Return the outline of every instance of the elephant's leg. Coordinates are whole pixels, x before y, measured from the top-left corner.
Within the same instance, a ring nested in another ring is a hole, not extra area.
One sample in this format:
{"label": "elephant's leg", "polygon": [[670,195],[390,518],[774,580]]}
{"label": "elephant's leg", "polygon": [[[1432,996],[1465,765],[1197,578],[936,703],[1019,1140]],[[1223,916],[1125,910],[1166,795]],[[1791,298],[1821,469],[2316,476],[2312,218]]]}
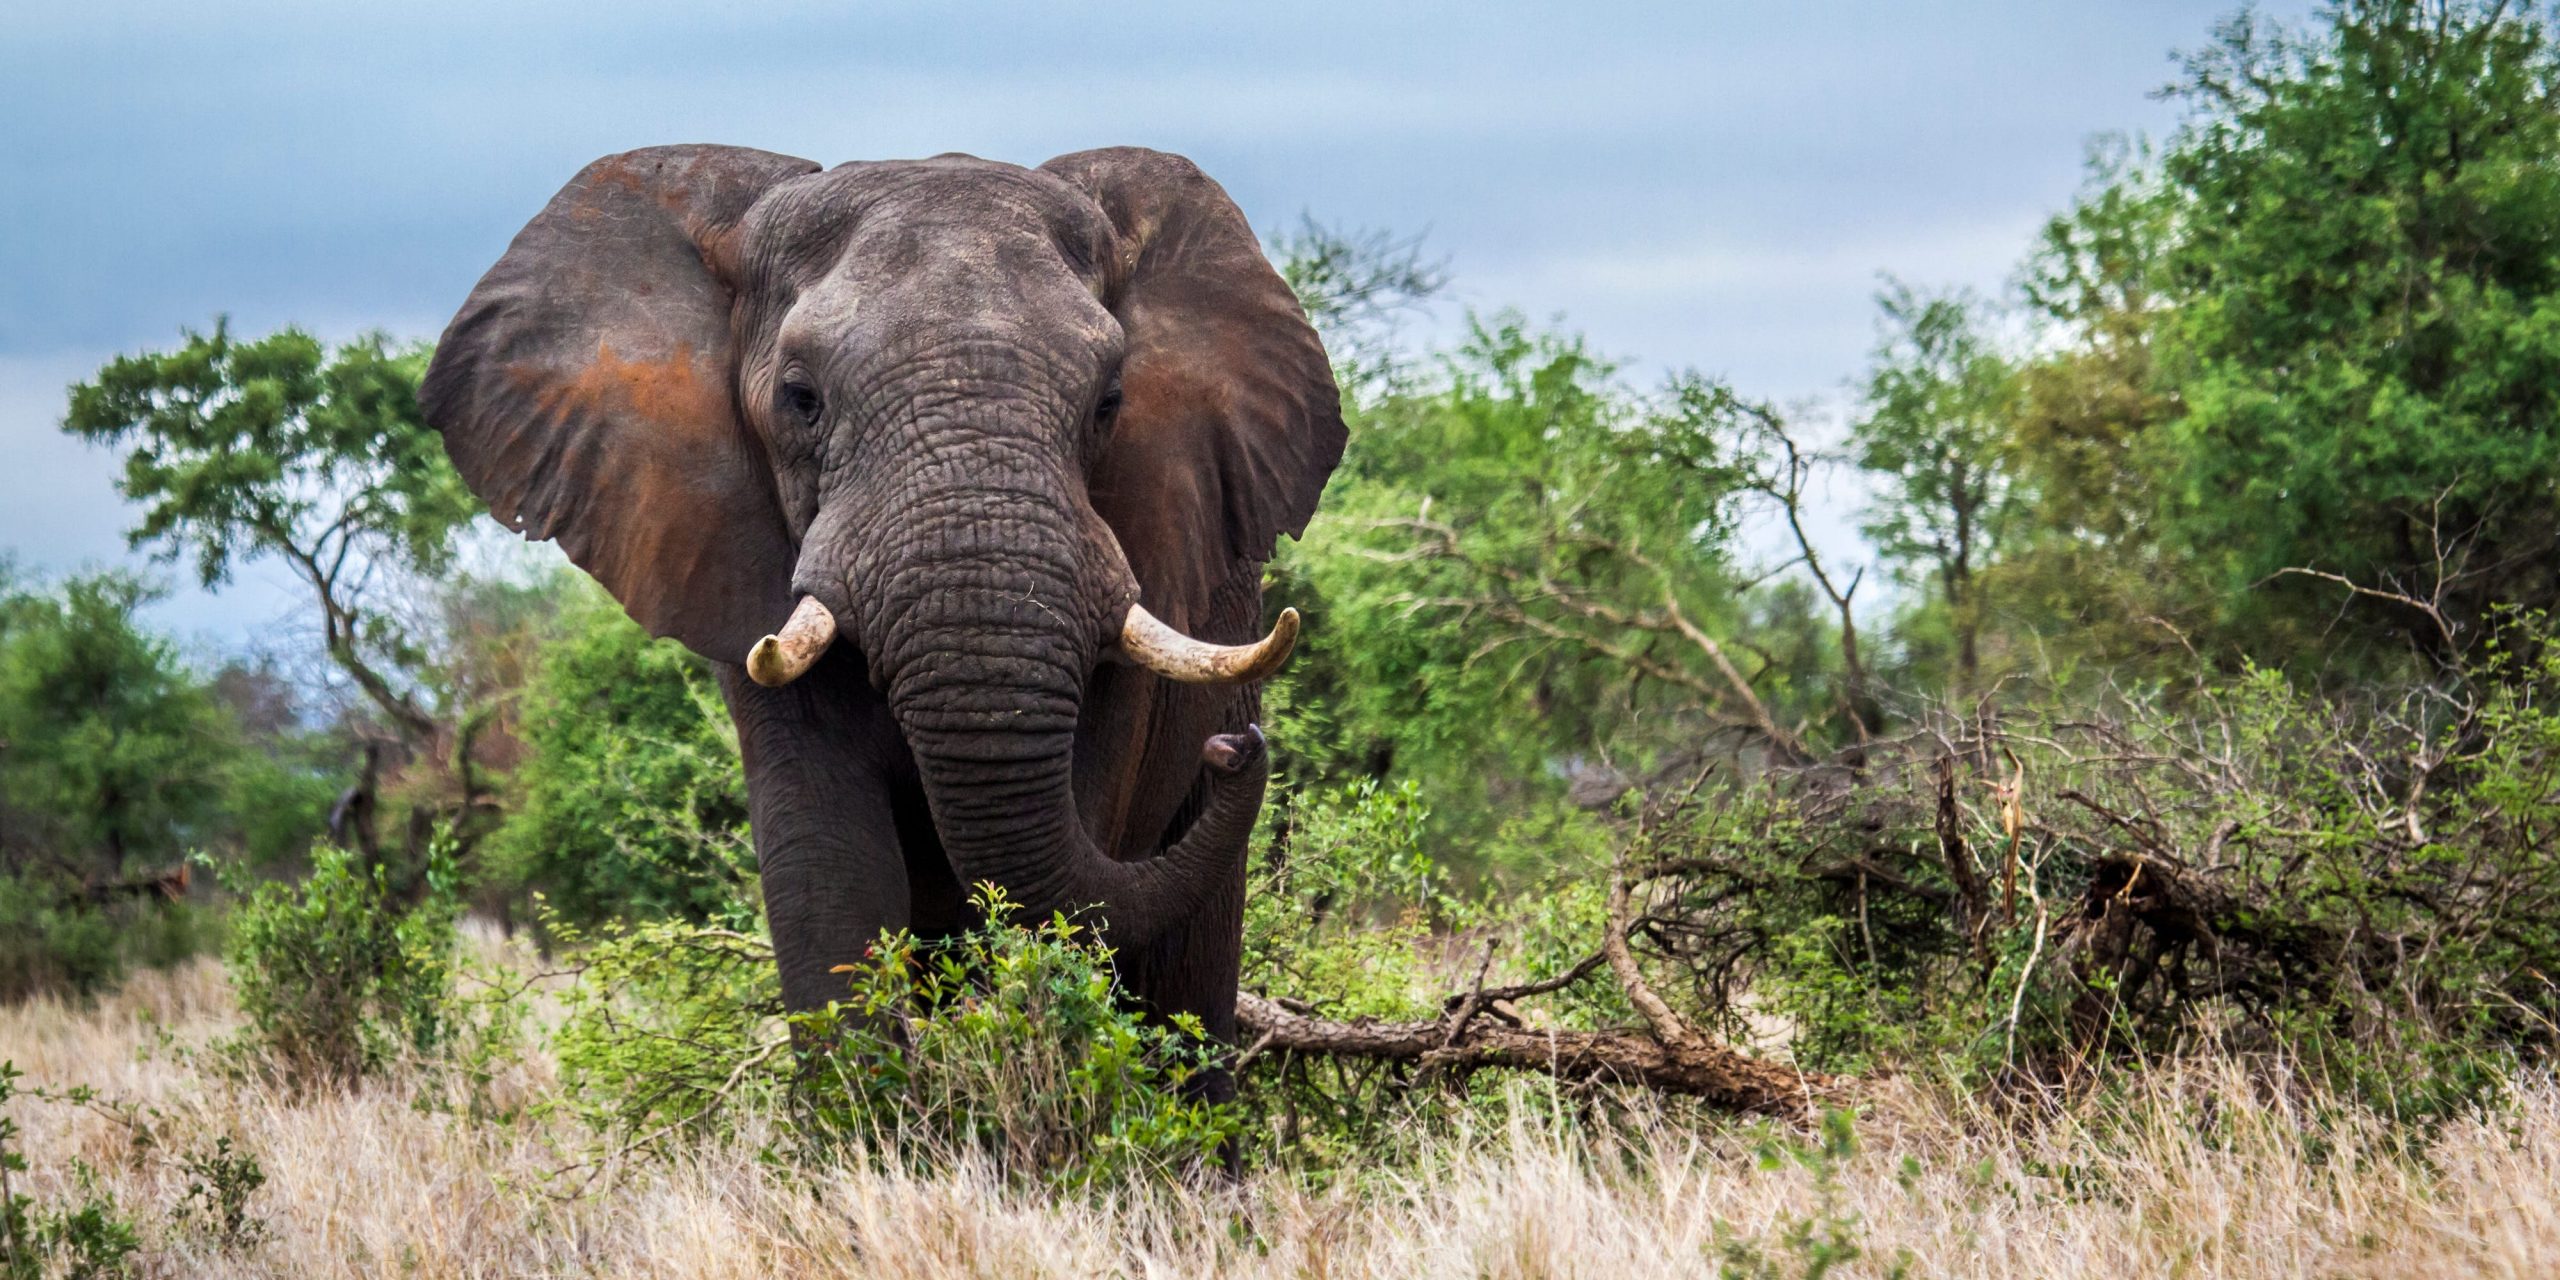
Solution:
{"label": "elephant's leg", "polygon": [[771,689],[754,684],[735,665],[719,667],[721,688],[736,723],[749,790],[750,818],[785,1005],[794,1011],[819,1007],[847,991],[847,979],[832,968],[859,962],[882,931],[911,924],[909,874],[891,801],[891,776],[899,760],[895,730],[852,655],[836,655],[789,688]]}

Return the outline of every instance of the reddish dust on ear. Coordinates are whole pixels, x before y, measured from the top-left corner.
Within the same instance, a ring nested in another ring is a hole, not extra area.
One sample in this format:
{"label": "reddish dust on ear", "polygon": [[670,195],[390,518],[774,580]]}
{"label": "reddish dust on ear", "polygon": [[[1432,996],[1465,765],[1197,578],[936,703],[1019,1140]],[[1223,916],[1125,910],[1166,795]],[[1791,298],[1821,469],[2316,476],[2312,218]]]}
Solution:
{"label": "reddish dust on ear", "polygon": [[[705,428],[729,420],[728,388],[702,376],[692,344],[679,344],[673,353],[661,360],[624,360],[606,343],[600,343],[594,360],[573,378],[542,387],[539,393],[542,408],[553,415],[630,413],[654,425],[680,430]],[[510,372],[528,380],[542,379],[541,373],[519,369]]]}
{"label": "reddish dust on ear", "polygon": [[670,185],[661,172],[636,172],[632,153],[623,153],[608,157],[591,166],[585,175],[590,189],[615,188],[645,197],[660,198],[661,189]]}

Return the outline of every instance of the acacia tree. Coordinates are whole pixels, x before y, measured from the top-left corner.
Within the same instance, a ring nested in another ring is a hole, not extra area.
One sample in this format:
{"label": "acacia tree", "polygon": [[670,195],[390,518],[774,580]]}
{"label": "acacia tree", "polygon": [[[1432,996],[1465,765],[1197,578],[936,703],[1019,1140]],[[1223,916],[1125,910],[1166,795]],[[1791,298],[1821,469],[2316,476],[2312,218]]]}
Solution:
{"label": "acacia tree", "polygon": [[[2501,603],[2550,607],[2560,592],[2560,234],[2560,50],[2544,12],[2499,0],[2343,0],[2307,31],[2289,32],[2246,14],[2224,25],[2173,90],[2192,113],[2161,164],[2176,223],[2158,277],[2169,294],[2158,355],[2182,409],[2165,427],[2158,480],[2165,532],[2213,575],[2242,638],[2269,649],[2326,650],[2345,637],[2404,641],[2435,657]],[[2339,580],[2376,589],[2349,597]]]}
{"label": "acacia tree", "polygon": [[2179,412],[2178,391],[2160,371],[2159,332],[2170,312],[2164,255],[2175,227],[2174,205],[2162,191],[2156,156],[2135,141],[2117,136],[2092,147],[2086,187],[2072,208],[2049,220],[2021,273],[2023,301],[2040,328],[2036,350],[2017,370],[2018,393],[2004,459],[2022,491],[1988,589],[2000,599],[2003,613],[2110,664],[2185,653],[2191,636],[2209,625],[2215,604],[2188,555],[2163,537],[2155,471],[2164,425]]}
{"label": "acacia tree", "polygon": [[309,589],[328,656],[412,754],[432,759],[468,756],[468,718],[437,695],[425,643],[391,605],[387,584],[439,574],[451,564],[458,529],[478,510],[416,406],[416,389],[429,354],[424,344],[400,346],[375,333],[330,350],[308,333],[291,327],[255,341],[240,341],[219,321],[210,334],[191,332],[177,349],[118,358],[72,390],[63,429],[86,440],[126,450],[119,492],[144,508],[128,542],[164,561],[185,560],[207,588],[227,582],[238,564],[264,558],[283,564]]}
{"label": "acacia tree", "polygon": [[1453,792],[1494,772],[1525,778],[1592,766],[1608,774],[1743,741],[1789,761],[1810,755],[1805,729],[1839,702],[1824,673],[1763,645],[1766,600],[1730,557],[1736,503],[1751,489],[1741,424],[1763,413],[1708,378],[1676,377],[1657,394],[1637,393],[1579,341],[1536,331],[1510,315],[1476,322],[1467,341],[1441,358],[1442,386],[1399,390],[1366,407],[1326,508],[1288,568],[1326,611],[1327,633],[1352,637],[1306,673],[1337,669],[1331,713],[1414,754],[1440,759]]}
{"label": "acacia tree", "polygon": [[1954,633],[1954,685],[1961,691],[1978,685],[1983,611],[1978,575],[1997,550],[2009,520],[2014,488],[2002,459],[2014,403],[2014,370],[1981,329],[1982,302],[1965,291],[1925,293],[1890,278],[1879,297],[1884,330],[1864,389],[1862,414],[1851,429],[1850,450],[1859,466],[1876,476],[1880,485],[1862,527],[1881,555],[1934,582]]}

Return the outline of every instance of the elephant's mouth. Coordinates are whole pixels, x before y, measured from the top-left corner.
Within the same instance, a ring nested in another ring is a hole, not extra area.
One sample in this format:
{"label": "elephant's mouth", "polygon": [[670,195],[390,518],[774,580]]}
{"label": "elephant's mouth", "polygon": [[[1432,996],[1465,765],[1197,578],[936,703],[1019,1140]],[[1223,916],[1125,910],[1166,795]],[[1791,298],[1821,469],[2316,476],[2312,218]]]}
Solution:
{"label": "elephant's mouth", "polygon": [[[1138,604],[1130,604],[1115,646],[1119,658],[1178,682],[1207,685],[1247,684],[1262,681],[1277,673],[1291,654],[1299,632],[1300,616],[1294,608],[1284,609],[1269,634],[1257,642],[1227,646],[1196,639],[1161,621]],[[783,628],[760,639],[746,658],[745,667],[752,680],[767,687],[783,687],[807,672],[828,650],[838,634],[834,613],[814,596],[803,596]]]}

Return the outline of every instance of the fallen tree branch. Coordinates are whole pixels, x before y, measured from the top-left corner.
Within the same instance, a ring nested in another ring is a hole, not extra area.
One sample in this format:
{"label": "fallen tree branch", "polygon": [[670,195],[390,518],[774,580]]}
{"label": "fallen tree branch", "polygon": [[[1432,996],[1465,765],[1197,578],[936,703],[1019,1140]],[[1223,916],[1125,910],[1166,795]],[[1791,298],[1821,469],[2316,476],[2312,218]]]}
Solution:
{"label": "fallen tree branch", "polygon": [[1629,874],[1626,857],[1622,853],[1613,873],[1601,949],[1618,984],[1664,1049],[1683,1058],[1707,1055],[1718,1047],[1696,1031],[1654,991],[1639,969],[1627,939],[1632,917],[1633,877]]}
{"label": "fallen tree branch", "polygon": [[83,895],[90,903],[101,904],[121,898],[159,898],[172,903],[185,901],[190,891],[192,863],[182,862],[170,870],[146,872],[118,879],[88,882],[83,889]]}
{"label": "fallen tree branch", "polygon": [[[1423,1074],[1464,1074],[1487,1067],[1539,1071],[1567,1081],[1630,1084],[1700,1098],[1737,1112],[1809,1119],[1824,1105],[1847,1097],[1848,1082],[1747,1056],[1703,1034],[1659,997],[1640,970],[1628,941],[1636,879],[1631,859],[1623,850],[1614,866],[1601,949],[1560,978],[1500,990],[1504,995],[1561,989],[1606,966],[1646,1022],[1647,1030],[1566,1031],[1529,1028],[1506,1019],[1480,1024],[1474,1015],[1495,1003],[1480,967],[1472,990],[1449,1001],[1447,1014],[1438,1020],[1393,1023],[1329,1021],[1250,992],[1238,993],[1239,1027],[1251,1041],[1246,1060],[1276,1051],[1414,1063]],[[1703,770],[1670,809],[1684,809],[1705,775]]]}
{"label": "fallen tree branch", "polygon": [[[1594,952],[1565,973],[1538,981],[1483,989],[1476,993],[1483,1007],[1499,1003],[1560,990],[1578,982],[1601,966],[1606,958],[1604,953]],[[1444,1007],[1453,1011],[1462,1007],[1465,998],[1453,996],[1444,1002]]]}
{"label": "fallen tree branch", "polygon": [[1703,1099],[1736,1112],[1801,1119],[1850,1098],[1850,1081],[1753,1058],[1708,1041],[1679,1054],[1639,1031],[1542,1031],[1477,1020],[1449,1044],[1450,1021],[1342,1022],[1292,1012],[1266,996],[1241,991],[1237,1005],[1238,1024],[1258,1055],[1287,1052],[1413,1063],[1425,1069],[1462,1074],[1487,1067],[1541,1072],[1565,1081],[1630,1084]]}

